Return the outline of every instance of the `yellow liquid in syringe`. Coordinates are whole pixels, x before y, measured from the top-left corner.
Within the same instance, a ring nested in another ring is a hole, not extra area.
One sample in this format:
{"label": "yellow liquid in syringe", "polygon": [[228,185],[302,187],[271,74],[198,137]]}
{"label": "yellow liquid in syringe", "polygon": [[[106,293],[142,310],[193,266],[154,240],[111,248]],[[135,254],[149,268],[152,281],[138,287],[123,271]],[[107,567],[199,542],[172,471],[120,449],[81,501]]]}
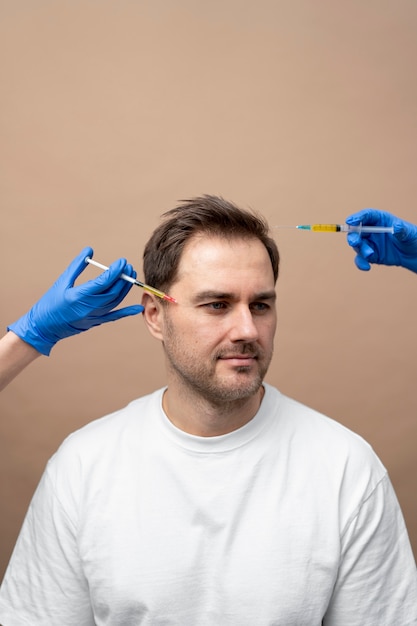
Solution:
{"label": "yellow liquid in syringe", "polygon": [[298,225],[296,229],[307,230],[317,232],[339,232],[343,230],[339,224],[312,224],[308,225]]}

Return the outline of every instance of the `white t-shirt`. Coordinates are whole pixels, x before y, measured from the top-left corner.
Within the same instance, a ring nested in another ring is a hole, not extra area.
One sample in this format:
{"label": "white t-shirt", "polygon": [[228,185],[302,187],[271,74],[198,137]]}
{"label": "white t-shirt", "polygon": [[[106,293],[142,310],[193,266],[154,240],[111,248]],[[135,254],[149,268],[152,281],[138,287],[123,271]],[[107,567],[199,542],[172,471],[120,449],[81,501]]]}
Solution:
{"label": "white t-shirt", "polygon": [[417,584],[415,563],[400,510],[385,469],[367,443],[338,423],[280,394],[268,384],[259,412],[247,425],[227,435],[207,438],[192,436],[174,427],[162,410],[162,390],[133,402],[120,411],[93,422],[69,436],[49,462],[28,512],[0,592],[0,623],[4,626],[170,626],[332,626],[401,626],[417,624]]}

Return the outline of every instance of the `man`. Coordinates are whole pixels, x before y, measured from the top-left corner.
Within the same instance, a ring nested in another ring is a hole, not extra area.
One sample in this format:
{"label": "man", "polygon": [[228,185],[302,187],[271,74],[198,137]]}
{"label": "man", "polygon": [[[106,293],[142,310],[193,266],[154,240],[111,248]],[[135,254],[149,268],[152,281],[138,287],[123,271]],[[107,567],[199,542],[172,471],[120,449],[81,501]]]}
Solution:
{"label": "man", "polygon": [[400,509],[384,467],[363,439],[328,418],[288,398],[263,381],[272,357],[276,318],[276,282],[280,256],[263,220],[218,197],[205,196],[187,201],[169,212],[144,249],[145,282],[170,293],[178,304],[164,302],[147,293],[143,294],[144,318],[151,334],[163,344],[167,366],[168,386],[135,401],[122,410],[90,424],[69,437],[49,463],[28,512],[0,593],[0,622],[5,626],[24,624],[74,626],[112,625],[247,626],[320,626],[408,625],[417,623],[417,586],[415,565]]}

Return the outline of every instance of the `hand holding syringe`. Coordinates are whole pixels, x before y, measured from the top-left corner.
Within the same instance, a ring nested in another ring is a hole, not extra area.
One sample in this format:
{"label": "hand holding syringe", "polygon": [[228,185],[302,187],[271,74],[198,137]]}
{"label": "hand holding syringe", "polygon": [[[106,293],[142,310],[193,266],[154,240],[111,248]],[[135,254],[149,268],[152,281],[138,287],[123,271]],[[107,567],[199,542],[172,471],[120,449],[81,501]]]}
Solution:
{"label": "hand holding syringe", "polygon": [[393,226],[386,227],[378,226],[368,226],[360,224],[359,225],[341,224],[320,224],[299,225],[295,226],[283,227],[278,226],[277,228],[295,228],[300,230],[316,232],[333,232],[356,233],[388,233],[393,234],[394,230]]}
{"label": "hand holding syringe", "polygon": [[365,209],[346,217],[346,224],[311,224],[277,228],[292,228],[300,230],[315,232],[342,232],[347,234],[347,241],[356,253],[355,262],[358,268],[365,271],[370,269],[372,264],[376,264],[403,267],[417,273],[417,225],[406,221],[388,212],[375,209]]}
{"label": "hand holding syringe", "polygon": [[[361,225],[363,233],[351,231],[347,237],[347,242],[356,251],[355,263],[360,270],[369,270],[373,263],[394,266],[400,266],[417,273],[417,226],[413,223],[408,222],[388,212],[370,208],[360,211],[347,217],[345,221],[349,227]],[[363,224],[371,228],[391,228],[393,233],[384,235],[365,233]]]}
{"label": "hand holding syringe", "polygon": [[[174,298],[163,292],[140,281],[132,277],[125,274],[121,274],[120,278],[124,280],[140,287],[158,297],[165,300],[174,303],[178,302]],[[108,267],[98,262],[87,256],[85,259],[85,262],[93,265],[99,268],[104,270],[108,270]]]}

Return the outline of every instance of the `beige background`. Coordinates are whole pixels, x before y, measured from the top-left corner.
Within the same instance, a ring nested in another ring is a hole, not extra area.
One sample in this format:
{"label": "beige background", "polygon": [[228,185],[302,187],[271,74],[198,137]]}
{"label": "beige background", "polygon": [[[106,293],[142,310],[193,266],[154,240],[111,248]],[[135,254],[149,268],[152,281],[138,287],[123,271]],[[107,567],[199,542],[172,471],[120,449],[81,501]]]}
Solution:
{"label": "beige background", "polygon": [[[413,0],[336,1],[330,0],[240,0],[58,1],[4,0],[0,2],[0,163],[2,220],[0,254],[1,329],[26,311],[86,244],[94,247],[96,259],[107,264],[125,255],[141,273],[141,251],[160,214],[182,198],[201,193],[216,193],[264,213],[272,225],[320,221],[343,222],[347,215],[368,205],[391,211],[416,222],[417,3]],[[417,404],[415,371],[417,292],[416,275],[401,269],[374,267],[370,273],[358,272],[344,236],[276,230],[283,263],[278,286],[279,325],[274,362],[267,379],[284,392],[320,410],[365,436],[388,467],[417,550]],[[69,432],[164,383],[163,355],[139,317],[104,326],[57,345],[50,358],[39,359],[3,392],[0,399],[0,569],[5,568],[30,498],[48,458]],[[139,301],[139,290],[129,295],[127,302]],[[98,272],[89,266],[83,276],[90,278]]]}

